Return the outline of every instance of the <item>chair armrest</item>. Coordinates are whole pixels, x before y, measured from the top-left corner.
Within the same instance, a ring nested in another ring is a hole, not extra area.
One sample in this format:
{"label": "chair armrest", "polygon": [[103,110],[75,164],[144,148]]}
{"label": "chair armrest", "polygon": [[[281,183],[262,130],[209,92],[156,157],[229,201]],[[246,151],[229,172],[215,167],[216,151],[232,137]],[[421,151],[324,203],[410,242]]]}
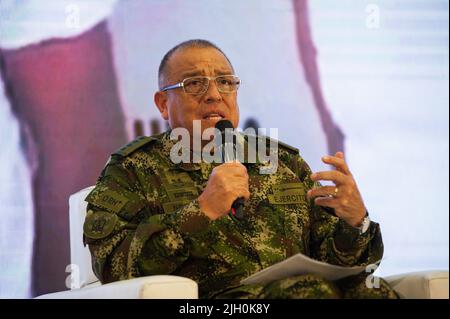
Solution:
{"label": "chair armrest", "polygon": [[391,286],[402,298],[411,299],[449,299],[449,274],[448,270],[444,271],[439,271],[435,270],[433,271],[428,271],[418,272],[389,276],[384,278]]}
{"label": "chair armrest", "polygon": [[156,275],[120,281],[102,285],[89,285],[84,288],[42,295],[37,297],[37,299],[142,299],[198,299],[198,286],[196,282],[188,278],[168,275]]}

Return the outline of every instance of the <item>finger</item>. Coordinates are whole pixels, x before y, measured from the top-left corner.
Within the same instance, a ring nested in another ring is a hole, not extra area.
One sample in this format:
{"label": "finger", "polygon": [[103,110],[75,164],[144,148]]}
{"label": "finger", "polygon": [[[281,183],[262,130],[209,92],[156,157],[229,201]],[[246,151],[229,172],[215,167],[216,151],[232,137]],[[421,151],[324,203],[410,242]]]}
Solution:
{"label": "finger", "polygon": [[249,199],[251,195],[248,189],[246,189],[244,195],[245,200],[249,200]]}
{"label": "finger", "polygon": [[[322,161],[327,164],[335,166],[335,168],[345,174],[350,174],[350,172],[346,163],[344,159],[340,157],[334,156],[324,156],[323,158],[322,156]],[[340,152],[336,153],[337,154]]]}
{"label": "finger", "polygon": [[230,162],[224,163],[218,166],[218,167],[229,168],[231,167],[236,168],[245,168],[245,166],[241,163],[238,161],[232,161],[234,162]]}
{"label": "finger", "polygon": [[320,172],[317,172],[311,175],[311,179],[314,181],[325,180],[333,181],[336,185],[339,185],[344,183],[346,179],[346,177],[342,172],[336,171],[324,171]]}
{"label": "finger", "polygon": [[333,208],[338,208],[339,204],[338,200],[332,197],[317,197],[319,198],[315,198],[314,202],[316,205],[328,207]]}
{"label": "finger", "polygon": [[223,173],[230,174],[234,176],[248,176],[247,168],[243,165],[239,163],[227,163],[219,166],[213,169],[213,170],[222,172]]}
{"label": "finger", "polygon": [[[228,166],[224,166],[227,168],[231,168],[244,174],[245,173],[247,173],[247,169],[246,166],[239,162],[229,162],[231,163],[226,163],[230,165]],[[224,164],[222,165],[227,165],[225,164]]]}
{"label": "finger", "polygon": [[345,157],[343,152],[339,151],[335,153],[335,156],[345,160]]}
{"label": "finger", "polygon": [[240,187],[240,186],[249,188],[248,187],[249,183],[249,179],[248,176],[241,175],[237,174],[239,175],[235,175],[227,176],[226,179],[225,178],[227,184],[232,186],[235,187]]}
{"label": "finger", "polygon": [[248,173],[245,171],[237,170],[239,171],[233,171],[231,174],[232,177],[237,179],[241,179],[241,178],[245,180],[248,180],[249,178]]}
{"label": "finger", "polygon": [[321,196],[325,196],[334,195],[335,193],[336,187],[330,186],[324,186],[322,187],[314,188],[309,190],[307,193],[307,195],[308,199],[309,199]]}
{"label": "finger", "polygon": [[238,189],[237,188],[236,193],[237,194],[236,198],[242,197],[246,200],[248,200],[250,197],[250,193],[248,189],[248,188],[243,187]]}

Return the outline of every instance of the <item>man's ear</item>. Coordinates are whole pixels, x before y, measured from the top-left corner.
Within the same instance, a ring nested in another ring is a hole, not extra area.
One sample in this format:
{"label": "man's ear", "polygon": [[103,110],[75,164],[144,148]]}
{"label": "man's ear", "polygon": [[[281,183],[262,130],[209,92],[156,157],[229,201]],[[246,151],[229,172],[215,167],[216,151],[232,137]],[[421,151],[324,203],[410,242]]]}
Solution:
{"label": "man's ear", "polygon": [[163,119],[167,121],[169,118],[168,114],[167,99],[167,95],[165,92],[157,91],[154,95],[154,101]]}

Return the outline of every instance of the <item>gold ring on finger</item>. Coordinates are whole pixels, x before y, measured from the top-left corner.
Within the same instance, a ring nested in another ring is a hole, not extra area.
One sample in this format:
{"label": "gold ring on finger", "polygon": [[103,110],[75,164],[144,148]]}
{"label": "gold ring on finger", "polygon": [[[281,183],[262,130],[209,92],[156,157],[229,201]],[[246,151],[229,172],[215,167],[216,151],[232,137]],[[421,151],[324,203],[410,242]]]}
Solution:
{"label": "gold ring on finger", "polygon": [[334,190],[333,197],[336,197],[339,191],[339,190],[337,186]]}

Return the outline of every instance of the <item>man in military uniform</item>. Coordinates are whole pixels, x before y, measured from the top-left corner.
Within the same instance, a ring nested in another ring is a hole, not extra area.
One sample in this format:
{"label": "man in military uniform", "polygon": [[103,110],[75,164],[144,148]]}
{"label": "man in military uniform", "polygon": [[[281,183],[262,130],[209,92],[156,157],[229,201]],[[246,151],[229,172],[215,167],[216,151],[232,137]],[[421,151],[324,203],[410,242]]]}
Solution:
{"label": "man in military uniform", "polygon": [[[240,280],[297,253],[302,253],[323,262],[345,266],[368,265],[379,261],[384,253],[379,225],[369,220],[362,198],[341,152],[322,158],[325,163],[335,166],[337,170],[312,173],[295,148],[280,143],[278,151],[278,169],[272,174],[260,174],[261,162],[201,163],[174,163],[170,157],[170,152],[176,141],[172,140],[169,131],[158,136],[141,137],[115,152],[101,174],[94,189],[87,197],[87,215],[84,227],[84,239],[91,251],[95,275],[104,283],[147,275],[168,274],[188,277],[198,282],[200,298],[397,298],[396,294],[382,279],[378,288],[367,288],[365,282],[366,274],[333,282],[311,275],[296,276],[263,284],[241,285]],[[200,120],[202,130],[214,126],[218,120],[227,119],[237,128],[239,118],[237,99],[238,79],[229,60],[219,48],[205,40],[191,40],[178,45],[165,55],[159,69],[159,91],[155,93],[155,102],[163,118],[169,122],[171,128],[185,128],[193,135],[193,120]],[[238,221],[229,213],[233,202],[240,197],[245,199],[244,218]],[[330,180],[337,186],[321,186],[318,180]]]}

